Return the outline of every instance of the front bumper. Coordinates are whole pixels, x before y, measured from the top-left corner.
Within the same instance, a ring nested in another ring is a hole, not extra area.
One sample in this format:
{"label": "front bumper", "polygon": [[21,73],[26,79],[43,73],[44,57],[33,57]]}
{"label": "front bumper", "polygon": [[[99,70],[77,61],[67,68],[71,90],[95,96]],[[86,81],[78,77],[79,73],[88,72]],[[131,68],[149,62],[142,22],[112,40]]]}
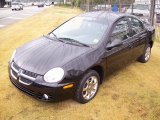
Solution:
{"label": "front bumper", "polygon": [[[10,81],[12,82],[14,86],[18,88],[20,90],[28,95],[40,100],[46,101],[50,101],[60,97],[70,95],[68,94],[73,93],[74,87],[74,85],[72,88],[64,89],[63,87],[70,84],[74,84],[73,82],[69,83],[58,84],[58,83],[51,84],[46,82],[43,80],[43,76],[38,76],[34,81],[32,80],[27,79],[20,75],[19,75],[16,77],[14,76],[12,72],[12,68],[10,64],[9,65],[8,69],[9,73]],[[46,95],[48,96],[47,100],[45,96]],[[22,82],[23,81],[25,82]],[[28,84],[29,83],[31,84]]]}

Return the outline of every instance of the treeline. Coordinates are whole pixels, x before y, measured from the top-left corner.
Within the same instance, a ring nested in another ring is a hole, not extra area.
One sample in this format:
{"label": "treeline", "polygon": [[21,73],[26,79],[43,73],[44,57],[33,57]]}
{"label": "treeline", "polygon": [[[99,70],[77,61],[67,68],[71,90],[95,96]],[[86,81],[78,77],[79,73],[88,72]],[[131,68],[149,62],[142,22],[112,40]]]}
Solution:
{"label": "treeline", "polygon": [[[134,2],[134,0],[90,0],[91,2],[96,3],[104,3],[117,4],[121,3],[122,4],[132,4],[130,3]],[[86,1],[88,0],[83,0]]]}
{"label": "treeline", "polygon": [[79,7],[81,4],[88,4],[88,3],[92,5],[93,4],[123,4],[123,5],[127,4],[128,5],[132,3],[133,2],[135,1],[133,0],[71,0],[73,6]]}

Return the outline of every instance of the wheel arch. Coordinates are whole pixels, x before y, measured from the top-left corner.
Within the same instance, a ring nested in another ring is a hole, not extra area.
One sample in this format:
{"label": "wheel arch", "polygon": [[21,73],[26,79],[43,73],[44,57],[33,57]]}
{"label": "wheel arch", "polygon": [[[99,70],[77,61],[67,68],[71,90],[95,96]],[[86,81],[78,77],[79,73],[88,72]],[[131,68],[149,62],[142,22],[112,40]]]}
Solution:
{"label": "wheel arch", "polygon": [[102,84],[104,79],[104,68],[102,66],[98,65],[92,67],[89,69],[94,70],[99,74],[100,78],[100,84]]}

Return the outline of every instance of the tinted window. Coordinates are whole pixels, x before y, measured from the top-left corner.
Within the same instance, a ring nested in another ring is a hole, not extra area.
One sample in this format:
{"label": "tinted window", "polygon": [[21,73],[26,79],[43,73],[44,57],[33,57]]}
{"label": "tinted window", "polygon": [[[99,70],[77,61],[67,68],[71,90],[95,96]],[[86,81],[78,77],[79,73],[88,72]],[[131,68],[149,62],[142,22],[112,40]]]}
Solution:
{"label": "tinted window", "polygon": [[128,19],[130,20],[132,32],[132,36],[141,32],[144,30],[142,23],[137,19],[133,18]]}
{"label": "tinted window", "polygon": [[127,39],[128,37],[129,39],[129,30],[128,21],[125,19],[123,19],[119,21],[114,28],[112,33],[111,36],[111,41],[115,40],[116,39],[122,40],[122,41]]}

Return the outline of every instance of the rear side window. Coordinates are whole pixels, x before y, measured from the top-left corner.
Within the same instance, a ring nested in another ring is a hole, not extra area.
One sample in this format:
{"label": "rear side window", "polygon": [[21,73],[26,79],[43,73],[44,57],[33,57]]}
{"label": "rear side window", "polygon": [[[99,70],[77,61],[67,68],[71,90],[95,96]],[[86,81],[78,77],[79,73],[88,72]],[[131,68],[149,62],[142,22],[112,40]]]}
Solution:
{"label": "rear side window", "polygon": [[113,41],[117,39],[122,40],[122,41],[128,39],[129,37],[129,28],[127,19],[123,19],[119,21],[119,23],[118,21],[114,27],[113,31],[111,35],[111,39],[109,40]]}
{"label": "rear side window", "polygon": [[135,18],[129,18],[131,26],[131,31],[132,29],[131,36],[137,35],[135,34],[141,33],[144,29],[142,22]]}

